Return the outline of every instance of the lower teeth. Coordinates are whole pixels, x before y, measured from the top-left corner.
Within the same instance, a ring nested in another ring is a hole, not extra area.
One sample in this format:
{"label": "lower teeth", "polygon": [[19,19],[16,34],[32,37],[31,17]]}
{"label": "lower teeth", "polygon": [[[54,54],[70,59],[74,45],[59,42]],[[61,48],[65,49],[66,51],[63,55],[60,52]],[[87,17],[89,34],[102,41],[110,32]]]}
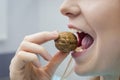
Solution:
{"label": "lower teeth", "polygon": [[84,50],[80,47],[79,47],[75,49],[75,52],[82,52]]}

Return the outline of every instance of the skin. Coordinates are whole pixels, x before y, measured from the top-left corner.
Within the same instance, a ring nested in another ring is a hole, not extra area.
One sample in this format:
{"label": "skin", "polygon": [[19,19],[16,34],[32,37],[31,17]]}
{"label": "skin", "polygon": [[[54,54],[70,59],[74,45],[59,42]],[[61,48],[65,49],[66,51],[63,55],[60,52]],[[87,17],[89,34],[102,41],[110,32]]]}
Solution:
{"label": "skin", "polygon": [[[53,40],[57,38],[58,38],[58,33],[55,31],[51,32],[42,32],[26,36],[22,42],[21,43],[15,55],[11,61],[10,68],[10,80],[51,80],[52,77],[55,71],[61,62],[65,59],[68,54],[67,54],[60,52],[56,52],[56,53],[53,57],[49,54],[45,48],[41,46],[41,44],[46,43],[48,41]],[[46,66],[41,65],[41,63],[38,58],[37,55],[39,55],[45,59],[47,62],[48,60],[48,64],[44,65]]]}
{"label": "skin", "polygon": [[[100,80],[118,80],[120,72],[120,34],[120,0],[65,0],[62,5],[61,4],[60,10],[62,14],[68,17],[69,21],[69,26],[71,25],[76,27],[78,31],[79,30],[82,30],[89,34],[94,38],[94,42],[92,45],[83,56],[80,56],[74,59],[76,63],[75,67],[75,71],[78,75],[82,75],[84,76],[89,75],[96,76],[100,76]],[[54,40],[58,37],[58,33],[54,31],[55,32],[42,32],[27,36],[24,39],[20,45],[17,51],[15,56],[13,58],[10,65],[10,76],[11,80],[50,80],[60,63],[64,60],[67,55],[60,52],[56,52],[55,56],[52,57],[46,50],[46,49],[42,47],[42,44],[46,43],[47,41]],[[49,62],[44,66],[41,65],[40,62],[37,57],[36,54],[40,55],[42,57],[46,60]]]}
{"label": "skin", "polygon": [[120,0],[80,0],[65,0],[60,9],[62,14],[68,17],[69,21],[69,25],[71,25],[78,28],[76,29],[78,30],[82,30],[88,33],[94,38],[94,42],[90,48],[87,51],[84,56],[75,58],[76,63],[75,68],[75,72],[79,75],[89,75],[100,76],[101,74],[101,80],[118,80],[118,79],[120,72],[120,62],[117,61],[120,61],[120,21]]}

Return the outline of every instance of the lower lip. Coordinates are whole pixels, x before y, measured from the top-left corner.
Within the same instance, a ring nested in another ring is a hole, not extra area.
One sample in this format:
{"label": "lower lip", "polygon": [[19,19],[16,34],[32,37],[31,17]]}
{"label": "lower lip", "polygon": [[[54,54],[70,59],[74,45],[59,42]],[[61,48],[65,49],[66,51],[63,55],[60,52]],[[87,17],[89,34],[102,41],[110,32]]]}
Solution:
{"label": "lower lip", "polygon": [[71,54],[73,58],[75,58],[83,56],[83,54],[85,54],[87,50],[87,49],[82,50],[84,51],[76,52],[72,52]]}

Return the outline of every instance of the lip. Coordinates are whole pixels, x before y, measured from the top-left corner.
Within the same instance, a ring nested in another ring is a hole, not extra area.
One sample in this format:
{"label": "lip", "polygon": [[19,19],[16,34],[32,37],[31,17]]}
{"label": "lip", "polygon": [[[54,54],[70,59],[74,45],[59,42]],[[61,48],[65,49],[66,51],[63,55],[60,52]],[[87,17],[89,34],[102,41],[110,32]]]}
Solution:
{"label": "lip", "polygon": [[84,31],[81,29],[80,29],[72,24],[70,23],[69,22],[68,27],[69,29],[73,29],[78,30],[84,32],[86,31]]}
{"label": "lip", "polygon": [[73,51],[74,52],[71,52],[72,57],[75,58],[82,56],[84,54],[86,54],[84,53],[88,50],[85,49],[85,50],[77,52]]}

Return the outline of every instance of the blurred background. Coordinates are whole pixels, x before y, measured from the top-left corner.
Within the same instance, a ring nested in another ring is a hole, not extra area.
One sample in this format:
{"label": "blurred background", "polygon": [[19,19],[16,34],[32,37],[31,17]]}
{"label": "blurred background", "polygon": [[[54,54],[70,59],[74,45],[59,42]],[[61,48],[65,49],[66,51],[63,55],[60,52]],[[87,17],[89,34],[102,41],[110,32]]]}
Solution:
{"label": "blurred background", "polygon": [[[59,8],[63,0],[0,0],[0,80],[9,80],[9,66],[10,62],[16,51],[19,45],[25,36],[28,35],[39,32],[44,31],[52,31],[56,30],[61,31],[68,31],[67,26],[67,21],[68,21],[66,17],[62,16],[59,10]],[[59,76],[61,76],[63,73],[65,69],[70,58],[70,56],[68,56],[65,60],[59,67],[55,74]],[[54,45],[53,41],[51,41],[43,45],[50,53],[50,54],[54,55],[56,49]],[[86,78],[84,77],[79,77],[73,72],[68,78],[68,80],[77,80],[81,79],[82,80],[86,80]],[[47,63],[40,57],[40,59],[43,65]],[[75,63],[73,61],[73,63],[71,66]]]}

